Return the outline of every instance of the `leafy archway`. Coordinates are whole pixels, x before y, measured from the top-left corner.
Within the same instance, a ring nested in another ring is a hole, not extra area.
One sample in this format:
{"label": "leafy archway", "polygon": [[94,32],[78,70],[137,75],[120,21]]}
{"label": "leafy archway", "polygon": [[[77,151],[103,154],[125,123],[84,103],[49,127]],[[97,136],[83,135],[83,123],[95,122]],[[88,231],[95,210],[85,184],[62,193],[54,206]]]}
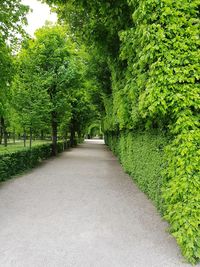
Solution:
{"label": "leafy archway", "polygon": [[103,134],[100,121],[99,122],[95,122],[90,125],[87,130],[87,138],[90,139],[95,137],[103,139],[101,138],[103,138]]}

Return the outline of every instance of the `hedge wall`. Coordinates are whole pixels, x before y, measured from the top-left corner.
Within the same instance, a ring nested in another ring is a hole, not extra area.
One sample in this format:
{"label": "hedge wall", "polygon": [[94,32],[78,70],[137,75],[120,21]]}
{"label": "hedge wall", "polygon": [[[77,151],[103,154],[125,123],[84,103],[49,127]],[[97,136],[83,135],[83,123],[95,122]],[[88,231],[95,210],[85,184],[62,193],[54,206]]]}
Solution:
{"label": "hedge wall", "polygon": [[[164,217],[170,224],[170,231],[177,241],[185,258],[192,263],[200,262],[200,143],[200,40],[199,36],[200,22],[200,0],[182,0],[178,1],[172,0],[148,0],[140,1],[130,0],[129,3],[132,10],[132,26],[119,32],[121,43],[120,58],[124,61],[126,68],[120,72],[115,68],[112,74],[112,95],[113,101],[109,102],[108,110],[104,125],[108,131],[118,129],[125,131],[139,128],[166,130],[172,138],[165,148],[164,157],[165,166],[162,181],[162,206]],[[138,146],[131,142],[131,138],[127,136],[128,140],[122,141],[126,144]],[[125,154],[128,161],[130,151],[126,146]],[[118,72],[124,74],[119,77]]]}
{"label": "hedge wall", "polygon": [[[192,263],[197,262],[200,255],[200,212],[199,189],[194,190],[198,183],[200,187],[199,172],[199,164],[200,152],[197,148],[199,140],[194,141],[190,146],[191,138],[185,147],[185,141],[180,138],[178,144],[170,138],[160,133],[150,132],[137,132],[129,131],[120,133],[108,132],[105,135],[105,142],[119,159],[125,171],[131,176],[138,186],[154,203],[165,219],[167,219],[171,225],[170,231],[176,239],[184,256]],[[168,180],[169,175],[172,175],[176,178],[173,180]],[[182,173],[182,179],[179,178],[179,173]],[[187,166],[181,163],[187,161]],[[181,153],[184,148],[185,154]],[[171,157],[169,160],[169,153],[171,153]],[[179,164],[179,168],[174,168]],[[183,174],[187,170],[187,175]],[[184,161],[181,160],[184,156]],[[181,147],[179,152],[179,147]]]}
{"label": "hedge wall", "polygon": [[163,181],[163,177],[161,173],[164,167],[164,153],[163,149],[167,142],[168,138],[161,133],[151,132],[130,132],[121,132],[120,134],[116,135],[112,133],[107,133],[105,136],[105,140],[106,144],[110,147],[114,154],[118,156],[123,167],[126,172],[131,175],[131,176],[138,186],[154,203],[161,212],[162,208],[162,197],[161,192]]}

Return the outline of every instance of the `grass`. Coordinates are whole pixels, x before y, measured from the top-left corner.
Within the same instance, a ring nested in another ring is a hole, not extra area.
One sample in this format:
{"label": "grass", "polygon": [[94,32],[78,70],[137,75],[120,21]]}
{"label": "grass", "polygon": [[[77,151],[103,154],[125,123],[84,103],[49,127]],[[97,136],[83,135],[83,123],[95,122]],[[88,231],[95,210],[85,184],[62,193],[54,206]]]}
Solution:
{"label": "grass", "polygon": [[[27,143],[25,148],[24,145],[24,144],[22,140],[18,140],[20,141],[16,141],[16,143],[8,143],[8,145],[6,148],[3,144],[1,145],[0,146],[0,154],[3,154],[9,152],[15,152],[21,150],[25,150],[29,149],[29,143],[27,139]],[[33,147],[38,145],[50,143],[52,141],[42,140],[34,140],[33,139],[32,144]]]}

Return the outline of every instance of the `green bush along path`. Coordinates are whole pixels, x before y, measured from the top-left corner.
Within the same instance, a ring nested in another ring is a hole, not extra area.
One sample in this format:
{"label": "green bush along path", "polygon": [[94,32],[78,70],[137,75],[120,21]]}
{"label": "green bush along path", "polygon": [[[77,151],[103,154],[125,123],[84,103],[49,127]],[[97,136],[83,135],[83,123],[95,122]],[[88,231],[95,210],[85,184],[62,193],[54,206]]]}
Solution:
{"label": "green bush along path", "polygon": [[[22,143],[13,144],[9,146],[5,147],[0,147],[0,182],[1,182],[13,177],[11,176],[17,175],[34,167],[44,160],[49,158],[52,156],[52,152],[53,148],[51,142],[47,141],[37,141],[33,144],[32,148],[23,147]],[[63,142],[58,142],[57,145],[57,153],[62,152],[68,148],[70,147],[70,146],[69,142],[65,143]]]}

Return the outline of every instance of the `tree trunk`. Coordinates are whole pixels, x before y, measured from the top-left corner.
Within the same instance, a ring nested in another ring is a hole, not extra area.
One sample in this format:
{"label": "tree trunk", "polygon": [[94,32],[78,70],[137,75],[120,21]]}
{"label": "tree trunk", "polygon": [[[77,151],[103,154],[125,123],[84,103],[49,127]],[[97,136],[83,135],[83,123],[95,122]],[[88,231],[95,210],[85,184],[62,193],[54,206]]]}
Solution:
{"label": "tree trunk", "polygon": [[31,149],[32,146],[32,127],[30,127],[30,142],[29,145]]}
{"label": "tree trunk", "polygon": [[26,147],[26,132],[24,128],[23,140],[24,142],[24,147]]}
{"label": "tree trunk", "polygon": [[15,144],[16,137],[15,130],[14,128],[13,135],[13,143]]}
{"label": "tree trunk", "polygon": [[82,140],[82,135],[80,131],[78,131],[78,142],[80,143]]}
{"label": "tree trunk", "polygon": [[44,132],[45,131],[41,130],[41,135],[40,136],[41,140],[44,140]]}
{"label": "tree trunk", "polygon": [[64,137],[63,135],[64,143],[64,149],[65,151],[68,147],[67,146],[67,139],[68,133],[68,129],[66,128],[64,132]]}
{"label": "tree trunk", "polygon": [[72,122],[70,126],[70,147],[74,147],[75,143],[75,130],[73,122]]}
{"label": "tree trunk", "polygon": [[0,146],[2,144],[3,134],[3,127],[1,121],[1,116],[0,119]]}
{"label": "tree trunk", "polygon": [[57,155],[57,113],[54,111],[52,111],[51,114],[52,130],[52,155],[55,156]]}
{"label": "tree trunk", "polygon": [[1,126],[3,131],[4,145],[6,148],[7,146],[7,140],[8,136],[6,127],[4,118],[2,116],[1,119]]}

